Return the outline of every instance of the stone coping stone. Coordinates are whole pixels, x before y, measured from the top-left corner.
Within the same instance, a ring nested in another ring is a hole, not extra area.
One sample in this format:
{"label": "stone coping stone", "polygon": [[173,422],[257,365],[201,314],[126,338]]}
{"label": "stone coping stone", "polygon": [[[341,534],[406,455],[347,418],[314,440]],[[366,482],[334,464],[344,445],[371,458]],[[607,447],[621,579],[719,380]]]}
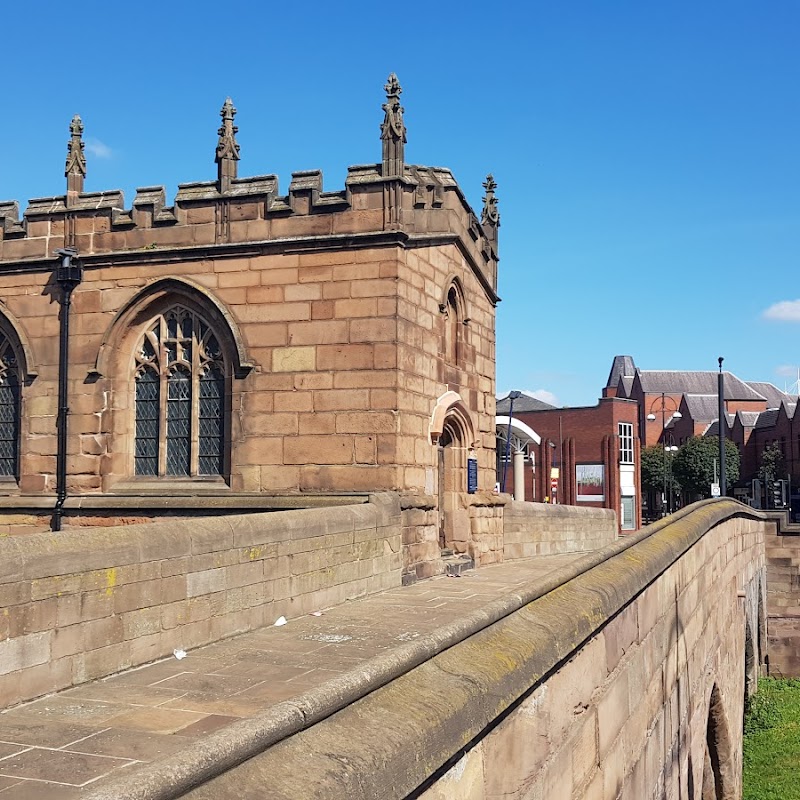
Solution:
{"label": "stone coping stone", "polygon": [[[205,509],[238,511],[246,509],[265,510],[274,509],[287,510],[305,508],[318,508],[365,503],[369,502],[369,495],[365,493],[325,495],[283,495],[216,493],[212,492],[189,495],[183,492],[172,495],[162,491],[149,494],[112,494],[72,496],[67,498],[65,508],[69,511],[117,510],[122,511],[162,510],[167,508],[174,511]],[[25,510],[50,511],[54,508],[56,498],[48,496],[28,496],[8,495],[0,497],[0,510],[17,511]],[[67,514],[66,523],[70,520]]]}

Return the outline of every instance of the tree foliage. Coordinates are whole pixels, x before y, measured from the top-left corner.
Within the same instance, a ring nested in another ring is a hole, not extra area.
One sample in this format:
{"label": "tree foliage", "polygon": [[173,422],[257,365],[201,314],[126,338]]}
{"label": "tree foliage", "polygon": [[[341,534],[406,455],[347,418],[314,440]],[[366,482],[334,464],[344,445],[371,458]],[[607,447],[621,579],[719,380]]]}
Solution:
{"label": "tree foliage", "polygon": [[785,476],[785,467],[783,454],[777,443],[773,441],[773,444],[766,448],[762,453],[758,476],[763,481],[769,481],[781,478]]}
{"label": "tree foliage", "polygon": [[680,486],[673,469],[670,469],[670,460],[675,458],[671,453],[666,454],[663,446],[659,444],[642,449],[640,458],[641,466],[641,482],[643,488],[661,492],[664,487],[664,475],[665,465],[667,468],[667,490],[680,491]]}
{"label": "tree foliage", "polygon": [[[694,437],[686,441],[674,458],[673,469],[678,480],[686,492],[704,497],[709,497],[714,476],[714,465],[719,456],[719,438],[714,436],[707,437]],[[734,443],[726,438],[725,443],[726,478],[728,486],[739,479],[740,456],[738,449]],[[717,464],[717,475],[719,469]]]}

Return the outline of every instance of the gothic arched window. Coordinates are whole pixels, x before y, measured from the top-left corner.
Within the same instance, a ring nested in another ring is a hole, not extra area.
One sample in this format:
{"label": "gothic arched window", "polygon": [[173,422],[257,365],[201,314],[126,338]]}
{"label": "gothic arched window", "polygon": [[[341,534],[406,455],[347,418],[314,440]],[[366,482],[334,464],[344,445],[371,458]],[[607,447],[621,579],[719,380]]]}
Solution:
{"label": "gothic arched window", "polygon": [[455,285],[449,289],[447,300],[447,358],[450,363],[458,366],[461,346],[460,340],[461,336],[460,330],[462,325],[459,310],[458,294]]}
{"label": "gothic arched window", "polygon": [[15,351],[7,338],[0,332],[0,476],[17,477],[18,468],[19,436],[20,424],[20,374]]}
{"label": "gothic arched window", "polygon": [[225,447],[225,402],[226,372],[222,353],[217,337],[205,321],[190,309],[177,305],[157,317],[149,324],[136,349],[135,396],[135,444],[134,471],[136,476],[217,476],[223,474]]}
{"label": "gothic arched window", "polygon": [[444,336],[442,342],[441,354],[449,365],[462,368],[465,355],[465,327],[468,321],[462,286],[458,278],[454,278],[448,282],[446,292],[441,300],[439,308],[444,317]]}

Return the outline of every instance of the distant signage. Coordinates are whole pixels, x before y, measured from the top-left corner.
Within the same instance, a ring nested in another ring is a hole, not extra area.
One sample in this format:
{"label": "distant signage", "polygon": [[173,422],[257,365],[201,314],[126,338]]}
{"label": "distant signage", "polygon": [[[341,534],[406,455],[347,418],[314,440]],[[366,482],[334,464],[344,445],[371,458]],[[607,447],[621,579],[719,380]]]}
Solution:
{"label": "distant signage", "polygon": [[472,494],[477,492],[478,484],[478,467],[476,458],[468,458],[467,463],[467,480],[468,484],[467,489],[468,493]]}
{"label": "distant signage", "polygon": [[556,495],[558,491],[558,478],[551,478],[551,485],[550,483],[551,494]]}
{"label": "distant signage", "polygon": [[711,483],[711,496],[716,498],[721,496],[720,488],[720,483]]}
{"label": "distant signage", "polygon": [[577,464],[576,470],[577,502],[602,502],[605,500],[604,465],[600,464]]}

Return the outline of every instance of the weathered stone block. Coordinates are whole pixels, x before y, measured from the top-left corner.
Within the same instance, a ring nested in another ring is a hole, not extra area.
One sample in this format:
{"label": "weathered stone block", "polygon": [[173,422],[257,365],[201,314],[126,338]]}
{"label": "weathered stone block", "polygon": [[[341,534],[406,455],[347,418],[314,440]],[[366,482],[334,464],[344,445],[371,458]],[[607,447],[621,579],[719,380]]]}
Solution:
{"label": "weathered stone block", "polygon": [[0,641],[0,676],[13,672],[26,669],[33,666],[44,663],[49,660],[53,635],[53,631],[43,631]]}

